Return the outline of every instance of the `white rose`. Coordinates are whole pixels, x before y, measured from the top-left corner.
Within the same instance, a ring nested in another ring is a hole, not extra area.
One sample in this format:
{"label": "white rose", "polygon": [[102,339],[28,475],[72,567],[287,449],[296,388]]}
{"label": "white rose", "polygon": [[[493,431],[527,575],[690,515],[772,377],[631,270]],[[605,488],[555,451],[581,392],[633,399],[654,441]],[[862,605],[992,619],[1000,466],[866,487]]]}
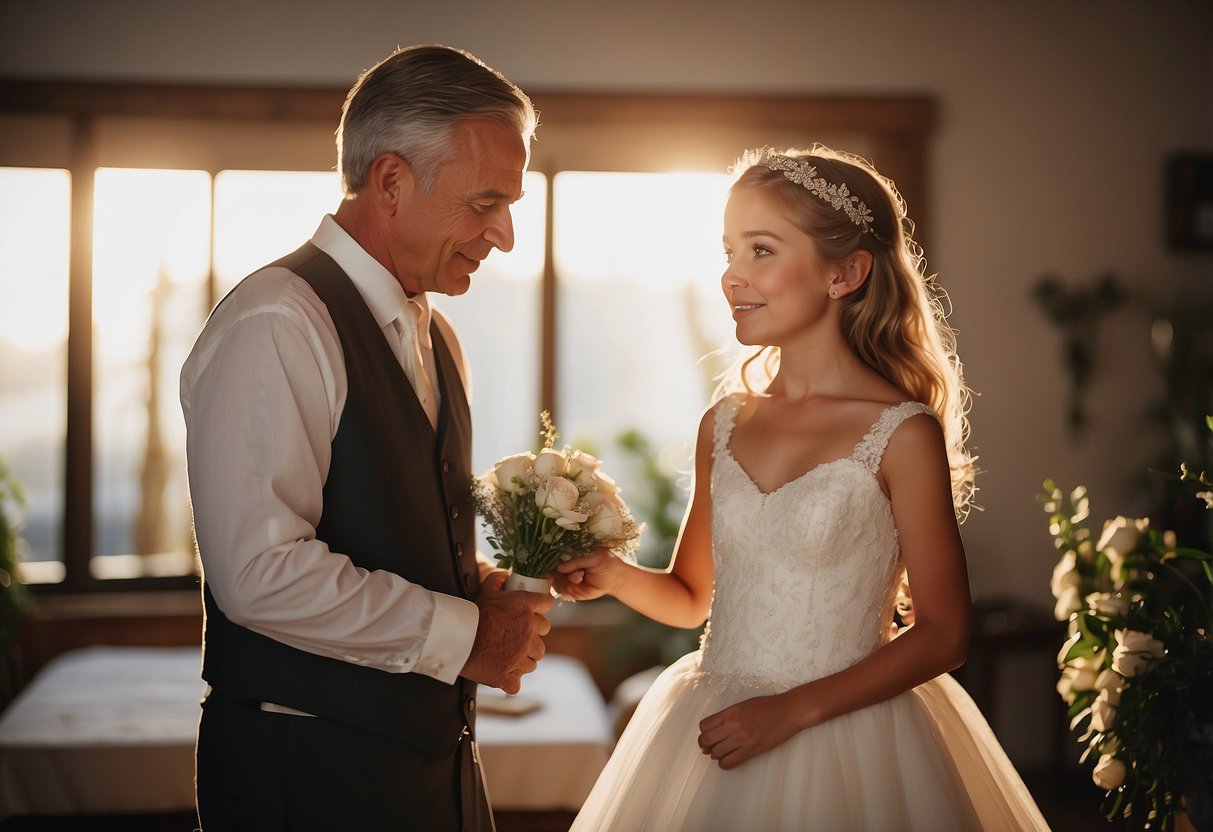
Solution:
{"label": "white rose", "polygon": [[602,472],[596,471],[594,474],[594,491],[601,495],[609,502],[617,506],[621,505],[619,494],[619,485],[615,485],[615,481]]}
{"label": "white rose", "polygon": [[1115,634],[1117,645],[1113,652],[1112,669],[1122,676],[1128,678],[1150,671],[1164,655],[1164,644],[1149,634],[1131,630],[1117,630]]}
{"label": "white rose", "polygon": [[592,455],[576,450],[568,461],[567,476],[571,479],[580,483],[589,483],[602,466],[602,462]]}
{"label": "white rose", "polygon": [[1087,608],[1102,614],[1112,616],[1122,616],[1128,613],[1131,603],[1117,593],[1090,593],[1085,599]]}
{"label": "white rose", "polygon": [[517,480],[525,482],[533,470],[534,457],[528,453],[523,453],[504,458],[495,464],[493,474],[495,475],[497,487],[501,490],[508,493],[516,493],[522,489]]}
{"label": "white rose", "polygon": [[1109,691],[1105,688],[1092,704],[1091,717],[1091,728],[1100,733],[1106,733],[1115,722],[1118,707],[1109,700],[1108,695]]}
{"label": "white rose", "polygon": [[1081,657],[1074,660],[1065,669],[1071,677],[1071,686],[1074,691],[1079,692],[1094,690],[1098,670]]}
{"label": "white rose", "polygon": [[1125,684],[1123,677],[1111,668],[1105,668],[1094,681],[1094,689],[1099,690],[1101,696],[1106,695],[1107,700],[1114,706],[1119,706],[1120,696]]}
{"label": "white rose", "polygon": [[1061,647],[1057,655],[1057,664],[1059,667],[1067,665],[1066,656],[1070,650],[1081,638],[1081,633],[1077,632],[1073,632],[1066,640]]}
{"label": "white rose", "polygon": [[1124,763],[1110,755],[1104,754],[1094,767],[1092,778],[1096,785],[1105,790],[1110,791],[1117,788],[1123,784],[1126,772]]}
{"label": "white rose", "polygon": [[610,503],[599,506],[590,518],[587,527],[597,540],[609,541],[618,539],[623,530],[623,523],[621,515]]}
{"label": "white rose", "polygon": [[1054,614],[1057,621],[1065,621],[1069,619],[1071,614],[1084,608],[1083,607],[1080,589],[1076,586],[1065,586],[1057,597]]}
{"label": "white rose", "polygon": [[1081,578],[1077,570],[1077,563],[1075,553],[1067,550],[1058,561],[1053,571],[1050,585],[1053,596],[1059,599],[1066,590],[1071,588],[1078,590],[1081,586]]}
{"label": "white rose", "polygon": [[1133,520],[1120,516],[1106,522],[1101,536],[1096,546],[1097,551],[1101,552],[1114,562],[1120,562],[1137,547],[1149,524],[1148,518]]}
{"label": "white rose", "polygon": [[1074,700],[1076,693],[1087,691],[1094,689],[1096,677],[1094,671],[1086,668],[1076,668],[1067,666],[1062,671],[1056,687],[1057,692],[1067,704],[1071,704]]}
{"label": "white rose", "polygon": [[568,460],[563,452],[550,449],[543,449],[536,456],[533,464],[535,473],[542,479],[547,479],[553,477],[563,477],[568,468]]}
{"label": "white rose", "polygon": [[541,483],[536,492],[535,499],[536,504],[548,518],[555,520],[558,526],[568,529],[576,529],[579,524],[587,519],[587,515],[574,510],[580,497],[579,491],[575,483],[563,477],[554,477],[549,480]]}

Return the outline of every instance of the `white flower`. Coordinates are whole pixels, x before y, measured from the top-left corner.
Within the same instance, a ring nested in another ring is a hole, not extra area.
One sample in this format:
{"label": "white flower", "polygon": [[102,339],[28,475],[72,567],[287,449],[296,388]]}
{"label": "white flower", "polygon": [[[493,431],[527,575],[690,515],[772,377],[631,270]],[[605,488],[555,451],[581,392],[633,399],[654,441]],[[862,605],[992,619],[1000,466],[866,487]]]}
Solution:
{"label": "white flower", "polygon": [[1101,536],[1095,548],[1115,563],[1121,561],[1137,547],[1149,525],[1148,518],[1135,520],[1119,516],[1106,522]]}
{"label": "white flower", "polygon": [[1087,608],[1105,615],[1114,616],[1122,616],[1128,613],[1130,606],[1130,602],[1118,593],[1110,593],[1100,592],[1088,594],[1085,599]]}
{"label": "white flower", "polygon": [[1081,586],[1081,578],[1077,570],[1077,565],[1075,553],[1067,550],[1058,561],[1053,571],[1050,585],[1053,596],[1058,599],[1066,590],[1071,588],[1078,590]]}
{"label": "white flower", "polygon": [[1059,667],[1067,665],[1066,656],[1070,650],[1081,638],[1081,633],[1074,631],[1066,640],[1063,644],[1057,655],[1057,664]]}
{"label": "white flower", "polygon": [[1131,630],[1116,630],[1115,635],[1117,645],[1113,652],[1112,669],[1122,676],[1127,678],[1151,671],[1158,661],[1165,655],[1164,644],[1150,634]]}
{"label": "white flower", "polygon": [[1101,696],[1105,696],[1111,705],[1119,707],[1120,696],[1125,686],[1124,678],[1112,668],[1105,668],[1094,681],[1094,689],[1099,690]]}
{"label": "white flower", "polygon": [[1096,732],[1106,733],[1116,721],[1117,706],[1111,702],[1108,694],[1110,689],[1103,689],[1092,704],[1091,717],[1091,726]]}
{"label": "white flower", "polygon": [[1073,586],[1066,586],[1058,596],[1054,613],[1056,620],[1065,621],[1069,619],[1071,614],[1084,608],[1083,607],[1080,588]]}
{"label": "white flower", "polygon": [[1094,767],[1092,778],[1097,786],[1108,791],[1118,788],[1124,781],[1126,772],[1125,763],[1108,754],[1104,754]]}
{"label": "white flower", "polygon": [[542,479],[548,479],[552,477],[563,477],[568,469],[568,459],[563,452],[545,448],[536,455],[533,465],[535,473]]}
{"label": "white flower", "polygon": [[619,487],[613,479],[600,471],[596,471],[593,480],[594,490],[605,498],[609,502],[618,507],[622,506],[622,502],[619,496]]}
{"label": "white flower", "polygon": [[588,484],[598,472],[603,463],[595,457],[585,452],[575,451],[568,460],[566,476],[580,484]]}
{"label": "white flower", "polygon": [[587,527],[597,540],[610,541],[617,539],[623,531],[623,520],[618,510],[609,503],[603,503],[590,517]]}
{"label": "white flower", "polygon": [[1055,689],[1067,704],[1072,704],[1076,693],[1093,690],[1096,683],[1096,675],[1094,671],[1088,668],[1078,668],[1067,666],[1062,671]]}
{"label": "white flower", "polygon": [[523,453],[507,457],[497,462],[492,473],[495,477],[497,487],[501,490],[508,493],[517,493],[524,488],[519,485],[519,481],[524,483],[533,471],[534,456],[528,453]]}
{"label": "white flower", "polygon": [[535,499],[536,504],[546,516],[556,521],[556,524],[562,528],[575,529],[588,518],[586,514],[574,511],[580,496],[577,485],[567,478],[556,476],[540,484],[536,492]]}

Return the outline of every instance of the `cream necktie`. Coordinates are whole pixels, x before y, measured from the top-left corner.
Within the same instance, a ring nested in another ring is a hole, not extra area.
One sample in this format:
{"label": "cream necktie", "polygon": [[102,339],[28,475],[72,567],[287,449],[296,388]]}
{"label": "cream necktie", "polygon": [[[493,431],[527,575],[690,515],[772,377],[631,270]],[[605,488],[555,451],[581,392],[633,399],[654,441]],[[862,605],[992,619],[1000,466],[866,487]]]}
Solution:
{"label": "cream necktie", "polygon": [[408,302],[397,320],[400,329],[402,366],[432,426],[436,429],[438,414],[438,403],[433,384],[426,367],[422,345],[428,347],[430,343],[428,321],[428,316],[418,303]]}

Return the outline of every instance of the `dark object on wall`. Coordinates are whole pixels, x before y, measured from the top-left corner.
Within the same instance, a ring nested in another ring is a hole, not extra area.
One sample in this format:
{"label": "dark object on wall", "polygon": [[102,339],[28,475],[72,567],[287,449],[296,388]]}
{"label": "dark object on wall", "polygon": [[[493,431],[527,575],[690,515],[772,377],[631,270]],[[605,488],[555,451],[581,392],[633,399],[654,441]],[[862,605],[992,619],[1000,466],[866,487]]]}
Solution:
{"label": "dark object on wall", "polygon": [[1097,275],[1089,284],[1070,284],[1057,274],[1043,274],[1033,287],[1031,295],[1045,315],[1062,333],[1064,363],[1069,383],[1067,407],[1067,420],[1071,435],[1077,438],[1089,423],[1085,403],[1085,393],[1093,373],[1095,361],[1096,333],[1100,319],[1124,304],[1128,296],[1115,273],[1107,271]]}
{"label": "dark object on wall", "polygon": [[1176,154],[1167,159],[1166,180],[1166,225],[1168,246],[1175,250],[1213,250],[1213,154]]}

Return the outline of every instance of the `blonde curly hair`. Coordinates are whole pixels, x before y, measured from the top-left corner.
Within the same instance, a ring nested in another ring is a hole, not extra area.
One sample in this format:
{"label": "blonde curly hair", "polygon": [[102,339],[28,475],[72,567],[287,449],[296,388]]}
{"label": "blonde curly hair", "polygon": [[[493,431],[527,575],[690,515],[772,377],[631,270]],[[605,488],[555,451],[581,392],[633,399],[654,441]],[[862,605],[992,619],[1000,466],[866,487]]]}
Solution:
{"label": "blonde curly hair", "polygon": [[[737,177],[729,192],[766,188],[778,209],[814,240],[825,260],[838,263],[859,249],[870,253],[874,261],[865,285],[844,298],[841,322],[844,338],[856,355],[910,398],[931,406],[941,421],[948,450],[954,507],[961,521],[972,507],[976,458],[966,449],[971,392],[964,382],[953,329],[947,324],[947,296],[933,275],[926,275],[922,248],[912,239],[913,225],[906,213],[905,203],[892,182],[861,157],[816,144],[807,150],[790,149],[778,155],[813,165],[817,176],[838,187],[843,185],[871,211],[872,223],[862,226],[828,200],[761,163],[772,156],[769,149],[747,151],[732,168]],[[778,347],[763,347],[735,366],[723,379],[716,397],[741,390],[751,393],[766,387],[779,369]]]}

